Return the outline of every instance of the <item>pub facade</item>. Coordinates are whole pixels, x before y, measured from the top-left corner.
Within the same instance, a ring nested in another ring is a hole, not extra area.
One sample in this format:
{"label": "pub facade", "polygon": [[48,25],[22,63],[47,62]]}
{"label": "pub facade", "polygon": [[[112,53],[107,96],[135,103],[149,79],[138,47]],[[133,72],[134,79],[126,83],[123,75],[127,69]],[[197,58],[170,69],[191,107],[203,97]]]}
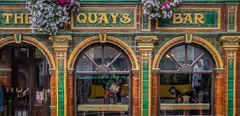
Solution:
{"label": "pub facade", "polygon": [[159,18],[151,19],[143,13],[141,0],[80,0],[80,10],[70,12],[70,22],[58,31],[56,35],[50,35],[40,32],[32,32],[29,19],[30,15],[27,9],[25,0],[0,0],[0,99],[0,113],[4,116],[96,116],[143,116],[194,115],[236,116],[240,115],[240,70],[240,0],[212,0],[208,1],[202,0],[184,0],[175,10],[171,18]]}

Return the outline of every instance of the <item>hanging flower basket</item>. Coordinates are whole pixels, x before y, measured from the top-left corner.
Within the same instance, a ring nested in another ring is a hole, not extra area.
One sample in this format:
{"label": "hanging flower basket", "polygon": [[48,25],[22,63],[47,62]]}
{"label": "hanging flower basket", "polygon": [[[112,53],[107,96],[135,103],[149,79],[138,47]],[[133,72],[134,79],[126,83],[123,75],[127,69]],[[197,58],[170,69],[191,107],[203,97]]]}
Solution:
{"label": "hanging flower basket", "polygon": [[31,15],[33,15],[30,18],[31,27],[33,34],[35,31],[34,32],[35,28],[37,30],[51,35],[55,35],[57,33],[58,29],[64,26],[64,24],[70,23],[69,22],[70,16],[70,12],[71,10],[75,10],[79,8],[80,3],[74,0],[27,0],[26,5],[27,3],[27,7],[25,8],[29,9]]}
{"label": "hanging flower basket", "polygon": [[176,7],[178,5],[182,3],[182,0],[144,0],[142,1],[143,9],[143,14],[148,15],[150,19],[159,18],[171,18],[174,10]]}

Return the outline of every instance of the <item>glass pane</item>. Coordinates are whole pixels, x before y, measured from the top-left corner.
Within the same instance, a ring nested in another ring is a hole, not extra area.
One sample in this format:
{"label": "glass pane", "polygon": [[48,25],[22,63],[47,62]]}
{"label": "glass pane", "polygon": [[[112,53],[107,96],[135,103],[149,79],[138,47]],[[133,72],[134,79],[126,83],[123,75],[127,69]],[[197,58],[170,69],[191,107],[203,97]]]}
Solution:
{"label": "glass pane", "polygon": [[[180,45],[173,48],[168,51],[167,52],[162,59],[160,65],[160,70],[178,70],[184,72],[185,74],[187,69],[188,71],[189,72],[196,71],[200,72],[204,70],[212,70],[212,69],[214,65],[214,61],[209,53],[205,50],[193,44],[185,45],[184,44],[180,44]],[[185,49],[187,46],[187,54],[185,54]],[[186,56],[187,58],[187,65],[185,62]],[[179,66],[180,65],[182,66]]]}
{"label": "glass pane", "polygon": [[[170,54],[166,54],[163,58],[161,62],[160,69],[163,70],[178,70],[179,66],[169,55]],[[172,55],[171,53],[170,55]]]}
{"label": "glass pane", "polygon": [[[82,115],[87,108],[92,107],[100,107],[101,104],[101,108],[111,108],[108,106],[110,103],[113,110],[116,107],[121,109],[115,109],[120,111],[109,112],[105,112],[104,115],[116,115],[120,113],[128,114],[129,93],[129,76],[128,74],[124,75],[117,75],[113,74],[109,75],[105,74],[101,74],[97,75],[77,75],[77,97],[78,115]],[[100,109],[96,108],[97,109],[89,109],[92,110],[96,110],[94,111],[88,112],[88,114],[97,115],[98,115]],[[123,112],[119,112],[123,109],[127,110]],[[120,104],[120,107],[115,106]],[[83,107],[87,105],[90,107]],[[93,106],[93,105],[97,105],[98,106]]]}
{"label": "glass pane", "polygon": [[198,58],[198,55],[199,57],[202,52],[200,52],[200,50],[195,48],[192,46],[187,46],[187,51],[188,59],[187,57],[188,61],[188,64],[192,64],[194,61],[194,60]]}
{"label": "glass pane", "polygon": [[107,65],[112,62],[115,57],[120,53],[119,51],[111,47],[105,46],[104,47],[104,52],[105,64],[107,64]]}
{"label": "glass pane", "polygon": [[102,58],[101,60],[102,54],[101,56],[102,53],[101,48],[102,50],[102,46],[97,46],[95,47],[94,47],[85,52],[86,55],[94,61],[95,61],[96,64],[100,65],[102,62]]}
{"label": "glass pane", "polygon": [[123,55],[121,55],[111,66],[111,70],[114,71],[129,71],[129,65],[127,61],[127,58]]}
{"label": "glass pane", "polygon": [[171,54],[172,54],[172,55],[179,63],[184,64],[185,62],[185,46],[178,46],[172,49],[167,53]]}
{"label": "glass pane", "polygon": [[80,58],[79,63],[79,65],[77,67],[77,71],[95,71],[96,70],[96,66],[84,55]]}
{"label": "glass pane", "polygon": [[[160,95],[160,108],[161,110],[160,115],[181,115],[185,114],[192,115],[200,115],[200,113],[203,113],[203,115],[210,115],[211,113],[211,105],[212,107],[211,99],[211,95],[212,91],[211,86],[212,81],[211,74],[161,74],[160,77],[160,87],[159,91]],[[190,107],[186,107],[186,105],[188,106]],[[189,108],[191,109],[186,109]],[[203,110],[198,110],[201,109]]]}

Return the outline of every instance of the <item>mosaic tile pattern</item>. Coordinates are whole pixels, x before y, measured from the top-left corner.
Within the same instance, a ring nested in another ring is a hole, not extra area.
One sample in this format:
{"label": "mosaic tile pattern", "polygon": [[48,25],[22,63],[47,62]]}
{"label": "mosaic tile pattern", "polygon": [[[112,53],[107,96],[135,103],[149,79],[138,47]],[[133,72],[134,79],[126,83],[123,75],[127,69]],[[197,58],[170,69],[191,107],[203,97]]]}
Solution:
{"label": "mosaic tile pattern", "polygon": [[64,116],[64,60],[58,60],[58,116]]}
{"label": "mosaic tile pattern", "polygon": [[142,80],[142,116],[148,116],[149,114],[148,115],[149,109],[149,96],[150,98],[149,91],[149,60],[143,60],[142,69],[143,69]]}
{"label": "mosaic tile pattern", "polygon": [[234,72],[235,68],[233,67],[235,67],[233,61],[229,60],[228,61],[228,71],[227,76],[228,74],[227,83],[228,83],[227,86],[228,84],[227,89],[227,112],[228,114],[226,115],[230,116],[233,116],[234,100]]}

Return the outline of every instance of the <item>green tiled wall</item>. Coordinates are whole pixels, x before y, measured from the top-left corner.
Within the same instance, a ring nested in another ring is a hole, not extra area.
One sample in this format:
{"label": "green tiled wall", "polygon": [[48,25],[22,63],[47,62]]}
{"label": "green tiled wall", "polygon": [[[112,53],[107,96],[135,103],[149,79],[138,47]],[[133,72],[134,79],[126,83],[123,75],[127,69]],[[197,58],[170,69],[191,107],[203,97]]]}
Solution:
{"label": "green tiled wall", "polygon": [[234,30],[235,24],[235,15],[231,14],[228,16],[228,30]]}
{"label": "green tiled wall", "polygon": [[142,24],[143,22],[142,26],[142,30],[150,30],[149,25],[150,25],[148,16],[147,15],[143,15],[142,18]]}
{"label": "green tiled wall", "polygon": [[64,116],[64,60],[59,60],[58,63],[58,78],[57,76],[58,80],[58,116]]}
{"label": "green tiled wall", "polygon": [[149,108],[149,102],[148,100],[150,96],[149,95],[149,60],[143,60],[142,69],[143,67],[143,72],[142,77],[143,75],[142,80],[142,103],[143,101],[142,105],[142,109],[141,107],[143,115],[144,116],[148,116]]}
{"label": "green tiled wall", "polygon": [[233,116],[233,112],[234,108],[233,110],[234,106],[233,107],[234,103],[234,73],[235,67],[234,69],[235,65],[234,67],[234,61],[231,61],[231,59],[229,60],[228,58],[228,72],[227,76],[228,74],[227,83],[228,83],[227,90],[227,97],[228,95],[227,100],[227,105],[228,103],[227,108],[227,112],[228,114],[226,115],[230,116]]}

